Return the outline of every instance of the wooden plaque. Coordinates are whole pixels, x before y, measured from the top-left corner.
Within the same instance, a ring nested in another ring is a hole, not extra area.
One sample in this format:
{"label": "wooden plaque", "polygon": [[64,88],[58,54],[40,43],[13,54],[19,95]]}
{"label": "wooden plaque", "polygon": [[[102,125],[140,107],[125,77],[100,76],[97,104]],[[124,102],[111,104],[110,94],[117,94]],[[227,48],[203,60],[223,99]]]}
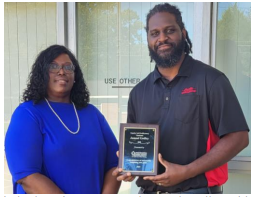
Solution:
{"label": "wooden plaque", "polygon": [[120,149],[119,158],[119,167],[123,169],[123,173],[129,172],[133,175],[142,176],[157,175],[158,156],[159,130],[159,125],[146,124],[126,123],[120,123],[120,134],[119,151]]}

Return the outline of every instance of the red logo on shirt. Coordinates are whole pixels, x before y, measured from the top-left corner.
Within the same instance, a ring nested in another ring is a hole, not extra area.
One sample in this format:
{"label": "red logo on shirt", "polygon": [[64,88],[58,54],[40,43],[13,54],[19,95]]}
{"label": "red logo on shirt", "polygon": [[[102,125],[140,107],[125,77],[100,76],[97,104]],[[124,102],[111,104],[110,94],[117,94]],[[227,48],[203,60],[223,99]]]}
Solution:
{"label": "red logo on shirt", "polygon": [[181,94],[186,94],[194,92],[196,92],[196,89],[192,87],[188,88],[185,88],[182,92]]}

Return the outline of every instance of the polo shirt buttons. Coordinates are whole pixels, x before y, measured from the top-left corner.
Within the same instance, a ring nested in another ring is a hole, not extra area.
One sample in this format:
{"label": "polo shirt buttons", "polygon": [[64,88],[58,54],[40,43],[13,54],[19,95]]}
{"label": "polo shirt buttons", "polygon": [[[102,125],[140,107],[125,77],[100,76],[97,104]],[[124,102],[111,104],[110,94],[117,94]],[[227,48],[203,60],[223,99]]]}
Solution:
{"label": "polo shirt buttons", "polygon": [[169,108],[170,100],[170,96],[166,95],[165,95],[164,99],[165,97],[164,104],[164,109],[168,109]]}
{"label": "polo shirt buttons", "polygon": [[171,90],[171,85],[167,85],[166,89],[164,89],[164,95],[163,100],[164,98],[164,103],[163,107],[164,109],[168,109],[170,105]]}

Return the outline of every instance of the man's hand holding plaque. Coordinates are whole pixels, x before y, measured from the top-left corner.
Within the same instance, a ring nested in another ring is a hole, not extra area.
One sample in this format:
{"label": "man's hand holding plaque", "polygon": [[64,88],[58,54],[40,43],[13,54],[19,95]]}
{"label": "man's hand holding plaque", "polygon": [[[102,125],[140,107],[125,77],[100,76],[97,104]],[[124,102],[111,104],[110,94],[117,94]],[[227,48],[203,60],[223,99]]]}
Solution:
{"label": "man's hand holding plaque", "polygon": [[[131,176],[133,175],[129,172],[124,174],[122,174],[123,169],[118,167],[113,171],[112,175],[117,177],[118,182],[119,181],[123,181],[121,180],[128,182],[132,182],[135,178],[135,176]],[[118,153],[116,153],[119,158],[119,151],[116,152]]]}

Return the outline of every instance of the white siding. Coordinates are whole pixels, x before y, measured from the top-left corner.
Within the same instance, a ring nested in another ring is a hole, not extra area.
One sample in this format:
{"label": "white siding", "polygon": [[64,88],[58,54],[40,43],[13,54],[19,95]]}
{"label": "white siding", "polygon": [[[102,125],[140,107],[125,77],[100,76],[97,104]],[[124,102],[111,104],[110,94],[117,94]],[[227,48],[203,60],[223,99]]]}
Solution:
{"label": "white siding", "polygon": [[4,109],[5,133],[12,114],[21,101],[23,92],[26,87],[29,72],[37,54],[48,46],[57,42],[56,35],[57,35],[56,26],[56,3],[6,3],[5,1],[4,6],[4,71]]}

